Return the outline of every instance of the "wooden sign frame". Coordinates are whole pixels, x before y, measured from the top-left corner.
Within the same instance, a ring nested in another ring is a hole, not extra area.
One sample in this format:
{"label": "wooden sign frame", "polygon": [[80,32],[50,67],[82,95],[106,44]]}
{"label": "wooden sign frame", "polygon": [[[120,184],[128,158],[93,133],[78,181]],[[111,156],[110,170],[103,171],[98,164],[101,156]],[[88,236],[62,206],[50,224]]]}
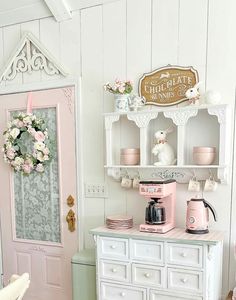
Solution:
{"label": "wooden sign frame", "polygon": [[185,95],[185,92],[190,88],[194,86],[199,80],[198,72],[191,66],[184,67],[182,66],[175,66],[169,65],[144,74],[139,81],[139,95],[145,98],[147,104],[162,106],[166,106],[175,105],[184,101],[188,100]]}

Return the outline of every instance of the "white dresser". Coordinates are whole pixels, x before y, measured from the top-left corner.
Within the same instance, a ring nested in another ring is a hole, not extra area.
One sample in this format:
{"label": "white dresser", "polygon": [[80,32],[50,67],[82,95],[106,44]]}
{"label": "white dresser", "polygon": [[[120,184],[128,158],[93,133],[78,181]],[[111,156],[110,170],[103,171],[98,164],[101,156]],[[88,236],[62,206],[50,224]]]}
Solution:
{"label": "white dresser", "polygon": [[204,300],[217,300],[221,299],[221,290],[222,280],[221,276],[222,270],[223,233],[214,231],[204,235],[192,235],[185,233],[184,229],[180,229],[176,228],[165,234],[142,233],[138,231],[138,227],[127,230],[111,230],[104,227],[100,227],[90,231],[95,239],[97,250],[97,290],[98,300]]}

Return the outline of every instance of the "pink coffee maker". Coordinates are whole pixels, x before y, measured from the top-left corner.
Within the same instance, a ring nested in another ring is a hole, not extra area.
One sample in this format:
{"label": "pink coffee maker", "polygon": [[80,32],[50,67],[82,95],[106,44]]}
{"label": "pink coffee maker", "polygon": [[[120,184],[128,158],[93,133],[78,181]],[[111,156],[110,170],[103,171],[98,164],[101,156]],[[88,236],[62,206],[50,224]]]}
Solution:
{"label": "pink coffee maker", "polygon": [[176,181],[172,179],[168,180],[162,181],[140,181],[139,188],[139,193],[147,198],[148,202],[148,206],[146,207],[145,218],[145,224],[141,224],[139,229],[144,232],[165,233],[169,231],[175,227],[175,213],[176,191]]}

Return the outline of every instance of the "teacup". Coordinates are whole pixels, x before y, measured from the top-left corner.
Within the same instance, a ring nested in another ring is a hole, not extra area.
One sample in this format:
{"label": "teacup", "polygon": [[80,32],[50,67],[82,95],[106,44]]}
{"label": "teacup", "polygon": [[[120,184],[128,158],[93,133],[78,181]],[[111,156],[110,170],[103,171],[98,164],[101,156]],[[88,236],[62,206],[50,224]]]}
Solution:
{"label": "teacup", "polygon": [[124,176],[126,177],[122,177],[121,182],[121,186],[125,188],[131,188],[132,184],[132,179],[128,176]]}
{"label": "teacup", "polygon": [[215,191],[217,189],[218,183],[213,179],[215,178],[211,177],[207,179],[206,179],[204,187],[204,191],[210,191],[208,192]]}
{"label": "teacup", "polygon": [[188,189],[190,191],[199,192],[200,190],[200,182],[198,181],[197,180],[195,176],[193,177],[189,180]]}
{"label": "teacup", "polygon": [[138,190],[139,186],[140,178],[141,177],[137,176],[133,178],[133,183],[132,184],[134,189],[137,188]]}

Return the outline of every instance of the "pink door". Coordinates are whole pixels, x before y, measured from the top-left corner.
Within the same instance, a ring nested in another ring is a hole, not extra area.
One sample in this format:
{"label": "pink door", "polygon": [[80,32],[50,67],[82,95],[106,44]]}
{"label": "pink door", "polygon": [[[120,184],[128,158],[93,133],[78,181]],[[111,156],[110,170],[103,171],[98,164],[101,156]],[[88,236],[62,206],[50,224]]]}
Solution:
{"label": "pink door", "polygon": [[[33,172],[28,176],[23,175],[19,172],[15,173],[8,164],[4,162],[2,153],[0,157],[0,181],[1,185],[0,208],[2,235],[3,268],[5,285],[10,277],[13,273],[29,272],[31,280],[30,288],[24,299],[29,300],[71,300],[71,258],[76,251],[78,238],[77,227],[72,233],[68,228],[66,217],[70,209],[77,215],[76,200],[76,174],[75,141],[74,94],[74,87],[67,87],[58,89],[45,90],[33,92],[33,113],[45,120],[48,129],[50,145],[50,150],[53,156],[51,162],[47,165],[44,173]],[[20,93],[0,96],[0,135],[1,149],[3,144],[3,138],[2,134],[12,116],[20,111],[25,111],[27,103],[27,93]],[[32,144],[26,140],[24,144],[27,148],[27,152],[31,151]],[[73,202],[71,208],[67,202],[68,198]]]}

